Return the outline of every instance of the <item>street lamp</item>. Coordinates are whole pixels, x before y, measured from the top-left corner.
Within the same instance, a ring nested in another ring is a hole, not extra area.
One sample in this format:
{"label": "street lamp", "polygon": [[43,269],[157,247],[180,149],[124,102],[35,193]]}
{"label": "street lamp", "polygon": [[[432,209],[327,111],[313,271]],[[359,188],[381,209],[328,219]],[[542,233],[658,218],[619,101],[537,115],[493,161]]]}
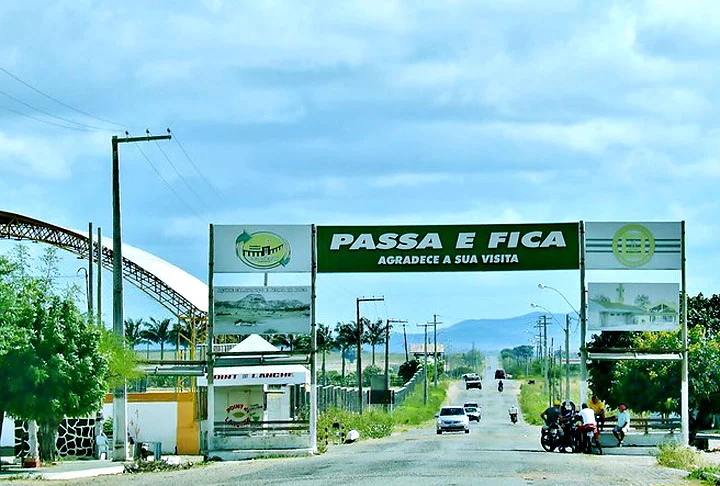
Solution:
{"label": "street lamp", "polygon": [[[570,302],[562,292],[555,288],[539,282],[538,287],[541,289],[548,289],[552,290],[562,297],[563,299],[578,316],[580,320],[580,372],[581,376],[580,385],[580,403],[585,402],[587,394],[587,362],[586,339],[585,318]],[[568,316],[566,314],[566,322],[569,322]]]}
{"label": "street lamp", "polygon": [[561,296],[572,310],[579,316],[580,314],[574,306],[569,301],[562,292],[555,288],[547,285],[543,283],[539,283],[537,288],[544,289],[548,289],[552,290]]}
{"label": "street lamp", "polygon": [[530,303],[531,307],[536,308],[540,308],[546,311],[550,314],[552,318],[563,330],[565,334],[565,385],[566,391],[565,393],[566,401],[570,402],[570,388],[569,365],[569,316],[567,313],[564,327],[560,323],[555,317],[551,311],[544,307],[535,303]]}

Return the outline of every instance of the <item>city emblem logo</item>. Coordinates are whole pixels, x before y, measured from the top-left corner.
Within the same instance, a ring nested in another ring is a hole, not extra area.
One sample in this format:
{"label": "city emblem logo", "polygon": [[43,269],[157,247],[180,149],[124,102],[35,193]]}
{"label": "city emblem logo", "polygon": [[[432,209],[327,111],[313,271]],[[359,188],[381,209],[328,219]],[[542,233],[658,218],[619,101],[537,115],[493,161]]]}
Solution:
{"label": "city emblem logo", "polygon": [[269,270],[280,266],[284,266],[289,263],[291,256],[291,250],[288,241],[276,234],[266,231],[261,231],[250,234],[244,231],[237,237],[235,246],[236,254],[243,263],[252,268],[262,270]]}
{"label": "city emblem logo", "polygon": [[638,224],[630,224],[622,227],[615,233],[612,244],[613,253],[619,262],[628,267],[637,268],[645,265],[650,262],[655,252],[656,245],[654,236],[646,227]]}

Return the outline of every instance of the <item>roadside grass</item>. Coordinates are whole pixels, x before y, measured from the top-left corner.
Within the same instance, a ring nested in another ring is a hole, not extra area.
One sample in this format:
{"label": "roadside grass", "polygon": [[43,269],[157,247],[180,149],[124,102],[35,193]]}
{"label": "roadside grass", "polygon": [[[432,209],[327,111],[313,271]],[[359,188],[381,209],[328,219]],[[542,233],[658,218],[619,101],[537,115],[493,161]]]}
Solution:
{"label": "roadside grass", "polygon": [[543,383],[541,379],[536,377],[534,385],[526,382],[521,385],[519,399],[520,408],[525,422],[532,425],[542,425],[543,422],[539,415],[547,408],[547,397],[543,392]]}
{"label": "roadside grass", "polygon": [[[543,393],[543,379],[537,375],[523,378],[525,382],[521,384],[519,400],[520,408],[526,423],[534,425],[543,425],[543,422],[539,415],[547,408],[549,403],[547,395]],[[570,384],[570,390],[572,401],[575,403],[579,394],[580,383],[579,376],[575,375],[571,375]],[[535,380],[534,384],[529,384],[529,380]],[[563,390],[562,397],[566,396]],[[565,398],[560,398],[561,402]],[[578,408],[581,405],[577,403]]]}
{"label": "roadside grass", "polygon": [[447,380],[440,380],[437,388],[430,385],[428,388],[428,401],[427,405],[423,405],[423,386],[417,386],[411,395],[399,406],[392,413],[393,418],[396,426],[418,426],[434,418],[435,415],[447,397],[447,390],[450,382]]}
{"label": "roadside grass", "polygon": [[659,444],[656,460],[660,465],[672,468],[690,471],[698,468],[707,466],[704,461],[701,454],[693,448],[684,446],[672,441]]}
{"label": "roadside grass", "polygon": [[[416,387],[412,394],[400,405],[390,412],[378,407],[370,407],[365,409],[362,415],[351,411],[340,409],[331,409],[321,413],[318,418],[318,449],[321,453],[327,450],[326,442],[333,442],[333,435],[342,431],[347,432],[354,429],[359,432],[361,439],[387,437],[396,429],[404,429],[422,424],[433,419],[435,415],[446,398],[449,380],[441,380],[437,389],[431,385],[428,389],[428,405],[423,405],[423,386]],[[332,426],[337,423],[337,427]]]}
{"label": "roadside grass", "polygon": [[703,466],[695,469],[689,474],[689,478],[693,479],[697,479],[706,481],[710,484],[720,484],[720,466]]}

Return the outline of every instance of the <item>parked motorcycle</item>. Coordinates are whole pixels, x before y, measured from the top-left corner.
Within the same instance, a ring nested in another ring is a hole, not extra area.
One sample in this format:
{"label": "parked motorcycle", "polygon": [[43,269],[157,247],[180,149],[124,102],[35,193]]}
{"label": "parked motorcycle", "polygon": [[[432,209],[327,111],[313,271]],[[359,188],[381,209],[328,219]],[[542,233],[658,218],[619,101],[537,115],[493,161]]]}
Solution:
{"label": "parked motorcycle", "polygon": [[553,424],[543,427],[541,433],[541,445],[544,450],[548,452],[551,452],[561,445],[562,435],[560,427],[557,423],[553,423]]}
{"label": "parked motorcycle", "polygon": [[601,446],[599,438],[599,430],[597,426],[592,424],[577,426],[575,437],[576,437],[576,446],[575,448],[576,452],[583,452],[587,454],[593,453],[593,451],[599,455],[603,454],[602,446]]}

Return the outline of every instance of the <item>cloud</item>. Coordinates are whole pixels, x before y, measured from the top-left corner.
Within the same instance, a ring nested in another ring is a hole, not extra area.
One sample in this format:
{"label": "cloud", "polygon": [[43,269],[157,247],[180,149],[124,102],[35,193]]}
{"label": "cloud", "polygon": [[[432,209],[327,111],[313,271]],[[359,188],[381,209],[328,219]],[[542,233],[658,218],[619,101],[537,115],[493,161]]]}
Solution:
{"label": "cloud", "polygon": [[5,133],[0,133],[0,171],[7,174],[24,175],[30,174],[33,176],[45,179],[64,179],[70,175],[70,164],[63,154],[58,152],[51,141],[42,138],[32,137],[13,136]]}

